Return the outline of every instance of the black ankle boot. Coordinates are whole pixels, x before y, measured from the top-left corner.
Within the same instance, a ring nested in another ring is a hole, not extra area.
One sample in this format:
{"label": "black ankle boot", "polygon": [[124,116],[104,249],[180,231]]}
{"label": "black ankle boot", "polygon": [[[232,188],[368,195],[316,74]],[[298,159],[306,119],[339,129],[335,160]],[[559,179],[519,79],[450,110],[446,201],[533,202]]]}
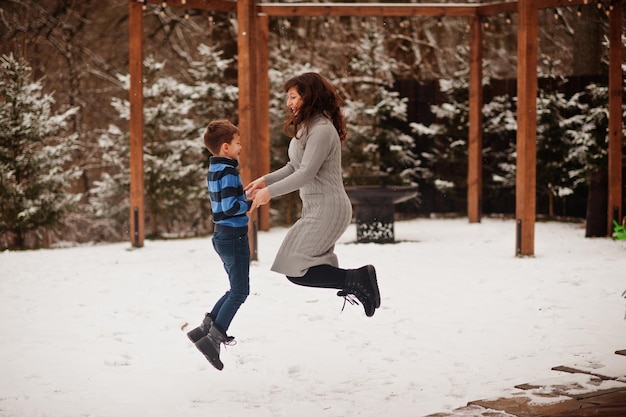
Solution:
{"label": "black ankle boot", "polygon": [[365,311],[366,316],[370,317],[374,315],[375,309],[380,306],[380,297],[375,268],[370,264],[355,270],[348,270],[344,289],[337,293],[338,296],[343,296],[348,302],[355,302],[347,297],[351,295],[355,296],[363,306]]}

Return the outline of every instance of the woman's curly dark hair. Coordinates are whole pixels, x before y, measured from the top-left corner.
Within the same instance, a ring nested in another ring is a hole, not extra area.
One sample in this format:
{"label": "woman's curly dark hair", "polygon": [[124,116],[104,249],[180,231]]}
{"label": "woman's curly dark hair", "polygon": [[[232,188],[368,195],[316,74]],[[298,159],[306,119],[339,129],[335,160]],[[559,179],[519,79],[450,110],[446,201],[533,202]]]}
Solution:
{"label": "woman's curly dark hair", "polygon": [[296,116],[290,110],[284,124],[285,132],[290,136],[295,136],[301,125],[308,129],[311,118],[317,114],[321,114],[327,117],[331,120],[339,135],[341,143],[347,139],[346,121],[343,114],[341,108],[343,101],[334,88],[327,80],[317,73],[311,72],[307,72],[287,80],[283,86],[284,92],[288,92],[288,90],[295,87],[297,91],[302,98],[303,103]]}

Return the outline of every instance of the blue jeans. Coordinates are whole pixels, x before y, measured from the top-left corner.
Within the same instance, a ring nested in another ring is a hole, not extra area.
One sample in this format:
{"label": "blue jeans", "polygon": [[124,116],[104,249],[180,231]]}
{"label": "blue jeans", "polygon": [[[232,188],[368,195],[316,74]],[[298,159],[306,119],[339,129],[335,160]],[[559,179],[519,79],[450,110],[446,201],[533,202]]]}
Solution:
{"label": "blue jeans", "polygon": [[230,284],[230,290],[225,293],[217,302],[210,313],[214,319],[215,323],[225,332],[226,332],[238,310],[249,294],[249,284],[250,250],[248,236],[244,235],[238,236],[220,232],[214,232],[212,240],[213,246],[223,262]]}

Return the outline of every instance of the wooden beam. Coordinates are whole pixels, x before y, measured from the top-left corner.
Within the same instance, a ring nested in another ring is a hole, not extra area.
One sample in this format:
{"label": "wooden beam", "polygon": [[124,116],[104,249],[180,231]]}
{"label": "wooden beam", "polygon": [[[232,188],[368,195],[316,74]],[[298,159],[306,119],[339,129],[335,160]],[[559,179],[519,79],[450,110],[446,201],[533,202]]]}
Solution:
{"label": "wooden beam", "polygon": [[468,150],[468,178],[467,201],[468,218],[469,222],[480,222],[482,214],[482,115],[483,98],[482,77],[482,42],[483,36],[481,20],[476,16],[471,18],[470,29],[470,69],[469,92],[469,127]]}
{"label": "wooden beam", "polygon": [[607,218],[608,236],[612,235],[614,219],[621,225],[622,219],[622,196],[623,190],[622,167],[622,94],[623,87],[622,64],[622,30],[623,16],[622,1],[620,0],[613,4],[613,9],[609,15],[609,104],[608,149],[608,213]]}
{"label": "wooden beam", "polygon": [[[511,2],[506,2],[483,4],[478,3],[478,7],[477,14],[481,16],[489,16],[507,13],[518,13],[518,1],[509,1]],[[561,7],[569,7],[583,5],[590,3],[590,0],[536,0],[536,7],[538,10],[543,9]]]}
{"label": "wooden beam", "polygon": [[536,0],[536,5],[537,9],[542,9],[560,7],[576,6],[581,5],[585,5],[593,3],[593,7],[595,7],[595,1],[585,0]]}
{"label": "wooden beam", "polygon": [[511,2],[494,3],[486,4],[480,4],[476,13],[481,16],[490,16],[507,13],[516,13],[518,9],[518,1],[513,1]]}
{"label": "wooden beam", "polygon": [[[344,16],[367,17],[400,17],[423,16],[428,17],[473,16],[477,15],[486,16],[508,13],[517,13],[519,5],[517,1],[503,1],[505,2],[483,4],[479,3],[468,4],[454,3],[332,3],[258,3],[258,12],[274,16]],[[537,0],[536,9],[574,6],[587,4],[589,0]]]}
{"label": "wooden beam", "polygon": [[[238,84],[239,92],[238,109],[239,119],[238,123],[242,148],[242,154],[240,158],[240,170],[243,183],[247,184],[253,180],[258,170],[257,165],[258,155],[256,138],[258,134],[258,123],[256,111],[257,103],[257,67],[256,48],[258,41],[256,6],[255,0],[237,0],[238,42]],[[251,250],[251,259],[256,261],[257,255],[256,231],[258,226],[258,209],[250,214],[249,235]]]}
{"label": "wooden beam", "polygon": [[130,89],[129,93],[130,111],[129,131],[130,139],[130,234],[131,244],[136,247],[142,247],[144,243],[144,203],[143,130],[143,53],[142,45],[143,31],[143,12],[141,3],[130,1],[129,6],[129,63]]}
{"label": "wooden beam", "polygon": [[[237,13],[237,1],[219,0],[167,0],[167,7],[173,7],[191,9],[207,10],[211,11],[231,13]],[[163,2],[162,0],[146,0],[145,3],[153,4],[161,6]],[[141,0],[129,0],[134,1],[141,2]]]}
{"label": "wooden beam", "polygon": [[369,17],[398,17],[421,16],[441,17],[446,16],[475,16],[480,5],[474,4],[453,4],[399,3],[260,3],[257,11],[273,16],[346,16]]}
{"label": "wooden beam", "polygon": [[[486,4],[478,3],[478,7],[477,14],[481,16],[490,16],[507,13],[518,13],[518,1],[505,1],[498,3],[490,3]],[[591,0],[537,0],[537,3],[536,7],[538,10],[543,9],[561,7],[570,7],[588,4]]]}
{"label": "wooden beam", "polygon": [[[257,53],[257,100],[255,113],[257,117],[258,128],[257,139],[258,143],[256,155],[257,159],[257,172],[255,172],[253,177],[257,178],[270,172],[270,113],[269,115],[270,101],[269,62],[269,17],[266,15],[258,15],[258,35],[256,47]],[[270,203],[260,207],[258,216],[259,220],[259,230],[267,231],[270,230]]]}
{"label": "wooden beam", "polygon": [[536,167],[537,83],[538,19],[537,0],[520,0],[518,12],[518,64],[517,87],[518,94],[517,113],[517,141],[516,186],[516,221],[517,225],[516,256],[527,256],[534,255],[534,233],[536,210]]}
{"label": "wooden beam", "polygon": [[[474,15],[487,16],[505,13],[516,13],[518,9],[518,0],[495,3],[447,3],[443,4],[439,3],[342,3],[259,3],[257,12],[275,16],[390,16],[470,16]],[[231,13],[237,13],[237,2],[230,0],[167,0],[167,7],[173,7]],[[590,0],[538,0],[537,9],[574,6],[588,4]],[[163,0],[144,0],[149,4],[161,5]],[[332,13],[327,13],[328,9],[332,9]]]}

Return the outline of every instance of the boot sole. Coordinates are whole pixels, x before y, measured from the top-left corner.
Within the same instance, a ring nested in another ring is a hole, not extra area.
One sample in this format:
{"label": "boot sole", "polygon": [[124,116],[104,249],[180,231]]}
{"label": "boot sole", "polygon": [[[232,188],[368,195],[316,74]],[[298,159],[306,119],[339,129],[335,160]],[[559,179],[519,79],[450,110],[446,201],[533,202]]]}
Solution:
{"label": "boot sole", "polygon": [[372,265],[367,265],[367,269],[369,278],[371,284],[374,289],[374,304],[375,308],[379,308],[381,303],[381,301],[379,289],[377,281],[377,277],[375,269],[376,268]]}
{"label": "boot sole", "polygon": [[206,335],[194,343],[198,349],[215,368],[219,370],[222,370],[224,366],[219,357],[219,353],[214,347],[212,343]]}

